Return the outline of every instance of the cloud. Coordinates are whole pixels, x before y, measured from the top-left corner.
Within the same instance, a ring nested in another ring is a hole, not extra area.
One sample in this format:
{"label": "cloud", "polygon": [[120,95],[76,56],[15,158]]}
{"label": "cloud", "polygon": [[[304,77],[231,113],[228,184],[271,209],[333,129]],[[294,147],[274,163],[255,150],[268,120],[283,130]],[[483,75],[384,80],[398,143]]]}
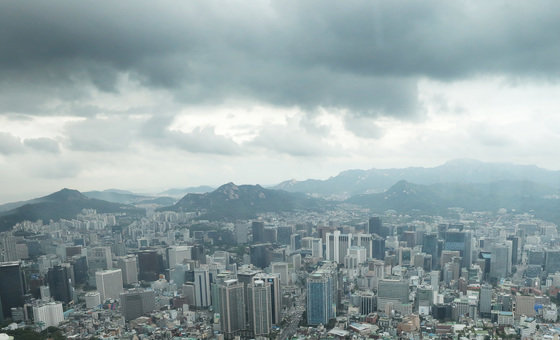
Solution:
{"label": "cloud", "polygon": [[339,147],[330,145],[319,136],[305,133],[305,130],[296,128],[290,125],[273,125],[263,127],[259,132],[258,136],[246,144],[250,147],[256,147],[264,150],[268,152],[274,152],[296,157],[317,157],[333,155],[340,153]]}
{"label": "cloud", "polygon": [[8,155],[18,153],[24,151],[24,147],[19,138],[9,133],[4,132],[0,132],[0,154]]}
{"label": "cloud", "polygon": [[418,112],[416,82],[421,77],[452,81],[480,74],[497,74],[558,79],[560,68],[560,37],[559,2],[546,1],[537,6],[527,2],[506,3],[495,1],[481,3],[432,1],[418,2],[388,1],[358,1],[347,3],[317,1],[227,2],[206,1],[197,3],[172,1],[152,2],[135,0],[122,2],[118,5],[90,1],[4,2],[0,5],[0,67],[2,102],[0,110],[39,114],[57,114],[56,110],[46,109],[44,105],[54,98],[69,102],[90,96],[89,85],[106,92],[119,93],[119,75],[126,74],[143,87],[170,91],[176,100],[185,104],[216,102],[232,99],[248,100],[276,105],[299,106],[308,109],[319,107],[339,107],[366,113],[372,116],[386,115],[406,119]]}
{"label": "cloud", "polygon": [[360,116],[356,116],[349,114],[344,118],[344,125],[346,129],[350,131],[355,135],[362,138],[373,139],[378,139],[382,137],[384,132],[382,128],[378,125],[376,123],[374,119],[367,117]]}
{"label": "cloud", "polygon": [[48,138],[30,138],[24,140],[24,145],[37,151],[47,152],[52,153],[60,153],[60,148],[58,142],[52,139]]}
{"label": "cloud", "polygon": [[197,128],[189,133],[185,133],[177,131],[169,131],[164,134],[166,138],[164,142],[183,150],[193,153],[200,153],[224,155],[235,155],[241,153],[240,145],[229,138],[223,136],[217,135],[212,127],[207,127],[203,128]]}

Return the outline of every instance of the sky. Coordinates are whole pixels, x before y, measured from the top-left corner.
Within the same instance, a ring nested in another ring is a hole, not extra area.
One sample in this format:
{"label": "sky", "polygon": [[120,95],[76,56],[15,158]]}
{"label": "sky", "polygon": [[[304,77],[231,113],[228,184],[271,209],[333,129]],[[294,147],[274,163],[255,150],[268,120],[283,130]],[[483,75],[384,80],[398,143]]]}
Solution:
{"label": "sky", "polygon": [[146,192],[200,185],[219,185],[225,183],[272,185],[288,179],[327,178],[343,170],[438,165],[455,158],[537,165],[551,170],[560,168],[560,1],[332,1],[326,0],[206,1],[24,1],[0,1],[0,202],[26,199],[67,187],[83,191],[115,188]]}

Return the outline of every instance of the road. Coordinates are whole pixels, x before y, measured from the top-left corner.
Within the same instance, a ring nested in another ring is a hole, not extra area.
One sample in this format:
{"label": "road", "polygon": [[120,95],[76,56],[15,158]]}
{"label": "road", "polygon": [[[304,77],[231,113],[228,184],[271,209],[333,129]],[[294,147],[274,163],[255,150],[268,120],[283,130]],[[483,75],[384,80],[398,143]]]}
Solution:
{"label": "road", "polygon": [[305,310],[306,301],[305,294],[301,296],[296,300],[296,306],[288,311],[288,313],[284,319],[287,320],[287,324],[282,328],[281,333],[277,336],[276,340],[285,340],[294,335],[296,332],[304,310]]}

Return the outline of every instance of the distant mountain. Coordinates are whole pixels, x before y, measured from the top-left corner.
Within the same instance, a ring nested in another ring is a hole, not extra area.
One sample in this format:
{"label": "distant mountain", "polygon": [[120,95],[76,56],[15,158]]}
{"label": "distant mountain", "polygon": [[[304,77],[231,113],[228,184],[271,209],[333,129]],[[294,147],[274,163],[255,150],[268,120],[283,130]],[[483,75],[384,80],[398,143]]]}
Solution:
{"label": "distant mountain", "polygon": [[198,186],[194,187],[180,188],[175,188],[169,189],[160,193],[159,195],[166,196],[178,197],[182,197],[187,194],[190,193],[206,193],[215,190],[215,188],[214,187],[206,186]]}
{"label": "distant mountain", "polygon": [[401,213],[439,214],[444,215],[449,212],[449,208],[458,207],[464,208],[468,211],[496,211],[501,208],[512,209],[521,212],[533,212],[537,217],[557,223],[560,223],[560,202],[558,190],[537,183],[526,181],[498,181],[484,184],[478,183],[469,184],[459,183],[441,183],[429,185],[414,184],[406,181],[400,181],[383,193],[357,195],[346,200],[345,203],[354,204],[369,208],[374,212],[382,212],[388,210],[394,210]]}
{"label": "distant mountain", "polygon": [[84,209],[95,209],[101,213],[106,213],[125,212],[131,214],[145,214],[144,210],[133,207],[133,206],[109,202],[102,200],[89,198],[76,190],[67,189],[63,189],[47,196],[46,196],[27,201],[22,205],[10,210],[0,212],[0,231],[8,230],[15,224],[26,220],[35,221],[40,219],[47,223],[50,220],[69,219],[73,218]]}
{"label": "distant mountain", "polygon": [[115,203],[130,204],[137,202],[142,200],[151,199],[152,197],[141,195],[126,191],[110,189],[109,190],[99,191],[93,191],[83,192],[83,194],[89,198],[103,200]]}
{"label": "distant mountain", "polygon": [[430,168],[414,167],[394,169],[348,170],[326,180],[285,181],[272,188],[293,192],[299,192],[327,197],[340,198],[347,198],[354,195],[383,192],[399,181],[403,180],[414,183],[428,185],[439,183],[488,183],[500,181],[530,181],[556,188],[560,188],[560,171],[552,171],[540,168],[533,165],[519,165],[503,163],[487,163],[474,160],[463,159],[450,161],[440,166]]}
{"label": "distant mountain", "polygon": [[277,190],[266,189],[258,185],[242,185],[238,186],[232,183],[228,183],[211,192],[202,194],[189,193],[185,196],[173,206],[159,209],[164,210],[200,211],[204,213],[201,218],[216,220],[225,219],[233,219],[254,218],[258,213],[271,212],[276,212],[300,210],[321,210],[324,206],[324,201],[319,199],[310,198],[303,194],[293,193]]}

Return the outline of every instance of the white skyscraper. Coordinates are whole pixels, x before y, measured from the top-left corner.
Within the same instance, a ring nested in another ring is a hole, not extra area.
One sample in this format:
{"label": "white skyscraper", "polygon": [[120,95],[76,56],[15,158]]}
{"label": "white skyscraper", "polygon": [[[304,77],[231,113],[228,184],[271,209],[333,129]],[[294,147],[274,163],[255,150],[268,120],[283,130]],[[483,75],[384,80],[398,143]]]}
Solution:
{"label": "white skyscraper", "polygon": [[58,302],[48,302],[50,303],[40,304],[33,307],[33,317],[35,322],[41,326],[41,329],[45,329],[52,326],[57,326],[64,320],[62,303]]}
{"label": "white skyscraper", "polygon": [[211,302],[211,294],[209,273],[208,269],[204,268],[196,268],[194,271],[195,298],[195,305],[198,307],[206,307],[210,306]]}
{"label": "white skyscraper", "polygon": [[342,234],[337,230],[332,233],[326,233],[326,251],[325,258],[330,261],[333,261],[339,263],[343,263],[345,257],[348,253],[348,249],[350,248],[352,240],[352,234]]}
{"label": "white skyscraper", "polygon": [[122,273],[121,269],[116,269],[114,270],[108,270],[97,272],[95,273],[97,290],[100,294],[101,300],[102,302],[108,299],[118,299],[121,292],[123,292],[123,286]]}
{"label": "white skyscraper", "polygon": [[284,262],[275,262],[271,264],[271,273],[280,275],[280,280],[281,284],[285,285],[289,285],[290,283],[290,276],[289,274],[288,263]]}
{"label": "white skyscraper", "polygon": [[130,255],[118,258],[118,267],[122,270],[123,283],[129,285],[138,282],[138,274],[137,259],[135,255]]}

